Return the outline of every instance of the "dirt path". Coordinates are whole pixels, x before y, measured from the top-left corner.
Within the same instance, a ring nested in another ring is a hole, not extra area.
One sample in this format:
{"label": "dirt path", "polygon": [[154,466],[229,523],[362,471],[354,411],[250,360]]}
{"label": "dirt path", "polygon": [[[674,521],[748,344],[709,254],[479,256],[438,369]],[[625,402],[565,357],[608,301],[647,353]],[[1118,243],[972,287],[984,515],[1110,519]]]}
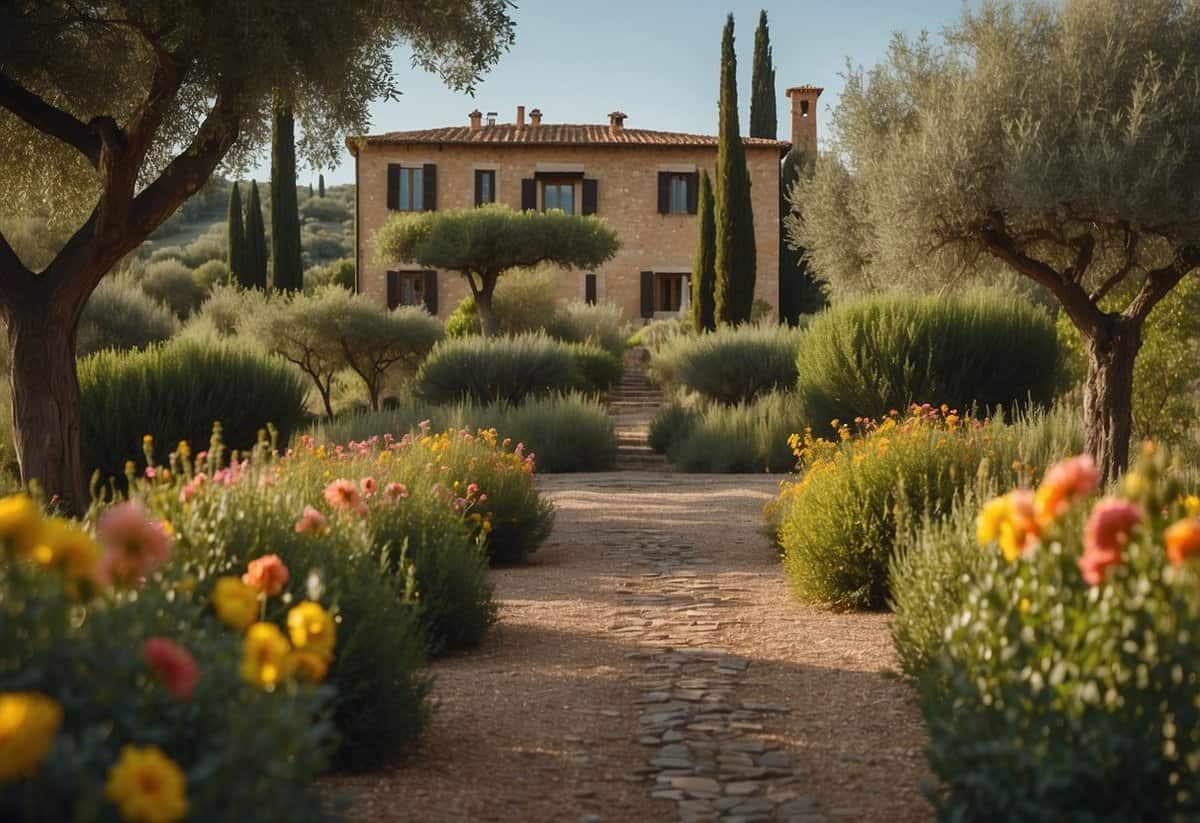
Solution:
{"label": "dirt path", "polygon": [[895,668],[884,615],[839,615],[800,606],[790,600],[769,540],[760,533],[762,504],[774,493],[778,479],[768,477],[615,473],[543,477],[540,483],[560,508],[554,534],[530,565],[495,572],[501,619],[480,650],[435,663],[437,710],[418,750],[396,769],[335,782],[351,802],[350,819],[368,821],[754,821],[924,821],[931,815],[918,790],[923,773],[923,733],[907,687],[882,673]]}

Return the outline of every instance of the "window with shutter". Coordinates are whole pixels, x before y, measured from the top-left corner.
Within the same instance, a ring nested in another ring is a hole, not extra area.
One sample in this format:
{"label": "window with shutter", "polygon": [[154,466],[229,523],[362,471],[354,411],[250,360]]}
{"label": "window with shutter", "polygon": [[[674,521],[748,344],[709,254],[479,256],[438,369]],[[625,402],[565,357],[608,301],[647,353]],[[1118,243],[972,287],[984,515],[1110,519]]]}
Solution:
{"label": "window with shutter", "polygon": [[641,317],[648,319],[652,319],[654,315],[654,273],[651,271],[641,271]]}
{"label": "window with shutter", "polygon": [[598,196],[598,181],[595,179],[585,179],[582,182],[582,200],[581,213],[585,216],[597,214]]}
{"label": "window with shutter", "polygon": [[389,271],[387,275],[387,301],[389,310],[402,306],[427,306],[427,272]]}
{"label": "window with shutter", "polygon": [[431,211],[436,210],[437,174],[437,168],[435,164],[425,164],[423,168],[423,208],[419,208],[415,210]]}
{"label": "window with shutter", "polygon": [[690,214],[698,214],[698,202],[699,172],[693,172],[687,175],[687,212]]}
{"label": "window with shutter", "polygon": [[663,214],[669,213],[670,207],[670,174],[665,172],[658,172],[658,213]]}
{"label": "window with shutter", "polygon": [[438,312],[438,275],[436,271],[432,270],[424,271],[424,303],[427,311],[432,315],[436,316]]}
{"label": "window with shutter", "polygon": [[475,170],[475,206],[496,202],[496,174],[495,170]]}
{"label": "window with shutter", "polygon": [[530,178],[521,180],[521,209],[527,211],[537,209],[537,185],[535,179]]}
{"label": "window with shutter", "polygon": [[597,302],[597,275],[594,273],[587,273],[585,276],[585,302],[590,305],[595,305]]}
{"label": "window with shutter", "polygon": [[425,169],[404,167],[398,164],[388,164],[388,208],[392,210],[407,211],[425,211],[426,177]]}

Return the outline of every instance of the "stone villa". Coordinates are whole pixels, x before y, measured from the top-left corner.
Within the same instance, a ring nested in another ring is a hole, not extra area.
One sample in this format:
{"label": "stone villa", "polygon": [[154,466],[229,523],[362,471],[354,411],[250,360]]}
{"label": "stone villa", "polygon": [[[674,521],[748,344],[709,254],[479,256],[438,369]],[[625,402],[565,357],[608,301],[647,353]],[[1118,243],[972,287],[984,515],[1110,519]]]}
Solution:
{"label": "stone villa", "polygon": [[[569,213],[602,216],[619,235],[622,245],[614,260],[593,271],[562,272],[558,297],[617,304],[627,320],[672,317],[688,304],[690,274],[697,240],[697,197],[699,169],[714,171],[717,153],[717,137],[625,127],[626,114],[613,111],[607,124],[561,124],[543,121],[542,111],[520,107],[513,123],[497,123],[495,113],[470,112],[468,125],[347,138],[356,167],[356,289],[389,305],[422,305],[444,319],[470,291],[460,274],[376,261],[372,238],[391,212],[471,207],[496,201],[521,209],[562,209]],[[751,180],[757,254],[756,296],[778,311],[779,173],[781,158],[793,144],[816,147],[816,101],[822,89],[806,85],[786,90],[791,102],[791,142],[744,137]]]}

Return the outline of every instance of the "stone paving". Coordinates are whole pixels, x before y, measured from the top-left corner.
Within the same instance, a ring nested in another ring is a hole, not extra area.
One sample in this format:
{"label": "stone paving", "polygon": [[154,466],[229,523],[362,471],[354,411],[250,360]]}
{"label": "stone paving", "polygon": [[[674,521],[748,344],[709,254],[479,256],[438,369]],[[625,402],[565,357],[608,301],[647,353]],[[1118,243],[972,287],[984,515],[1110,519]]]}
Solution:
{"label": "stone paving", "polygon": [[752,662],[720,647],[713,638],[739,617],[737,577],[726,572],[718,580],[708,569],[713,563],[676,535],[648,528],[609,529],[605,537],[621,543],[602,550],[624,577],[618,592],[621,603],[607,629],[612,635],[640,647],[626,656],[639,662],[642,670],[635,683],[638,687],[639,741],[648,751],[647,763],[632,776],[643,780],[652,798],[674,801],[678,820],[688,823],[778,821],[793,823],[827,823],[813,798],[804,794],[804,775],[797,771],[788,752],[767,746],[760,737],[778,715],[789,711],[788,706],[747,701],[739,697]]}

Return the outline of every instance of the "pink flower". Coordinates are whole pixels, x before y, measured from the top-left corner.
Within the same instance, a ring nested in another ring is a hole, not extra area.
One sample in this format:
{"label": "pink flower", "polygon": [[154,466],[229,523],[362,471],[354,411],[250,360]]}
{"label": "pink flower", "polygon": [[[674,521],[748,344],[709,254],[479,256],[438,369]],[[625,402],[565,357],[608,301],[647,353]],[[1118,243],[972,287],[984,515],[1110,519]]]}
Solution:
{"label": "pink flower", "polygon": [[112,506],[100,519],[97,525],[97,536],[105,551],[98,568],[98,578],[106,585],[116,582],[134,586],[144,579],[149,572],[166,562],[170,554],[172,540],[161,521],[151,520],[145,507],[140,501],[132,500]]}
{"label": "pink flower", "polygon": [[340,478],[329,483],[324,490],[324,498],[334,510],[352,510],[360,504],[360,494],[357,485],[351,480]]}
{"label": "pink flower", "polygon": [[1084,528],[1084,553],[1079,560],[1080,570],[1085,581],[1092,585],[1103,583],[1108,567],[1120,564],[1122,551],[1129,540],[1132,529],[1143,521],[1143,510],[1138,504],[1112,497],[1107,497],[1097,502]]}
{"label": "pink flower", "polygon": [[403,499],[408,497],[408,490],[404,484],[397,482],[389,482],[385,488],[385,495],[392,501]]}
{"label": "pink flower", "polygon": [[252,561],[248,564],[247,571],[242,577],[242,581],[269,596],[279,595],[291,576],[286,566],[277,554],[267,554]]}
{"label": "pink flower", "polygon": [[159,679],[173,696],[184,701],[190,701],[193,697],[195,686],[199,678],[199,671],[195,660],[187,650],[167,637],[150,637],[145,640],[142,651],[143,657]]}
{"label": "pink flower", "polygon": [[369,497],[375,494],[377,490],[377,481],[371,476],[361,478],[360,483],[360,487],[364,495]]}
{"label": "pink flower", "polygon": [[479,491],[479,486],[474,483],[470,483],[467,489],[467,496],[472,497],[476,495]]}
{"label": "pink flower", "polygon": [[303,511],[301,517],[294,526],[297,533],[313,535],[318,534],[325,526],[327,522],[325,516],[321,512],[310,506],[306,506]]}

